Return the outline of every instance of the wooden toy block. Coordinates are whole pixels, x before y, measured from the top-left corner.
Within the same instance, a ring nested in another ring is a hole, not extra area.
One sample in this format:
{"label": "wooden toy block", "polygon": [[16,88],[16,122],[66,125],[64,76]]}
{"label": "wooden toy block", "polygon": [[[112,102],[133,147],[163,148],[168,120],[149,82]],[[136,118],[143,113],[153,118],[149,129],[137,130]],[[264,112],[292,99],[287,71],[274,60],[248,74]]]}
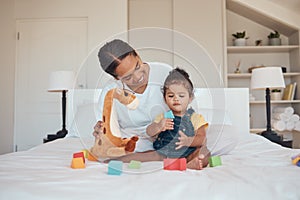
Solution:
{"label": "wooden toy block", "polygon": [[141,162],[139,161],[131,160],[129,164],[128,163],[128,168],[135,169],[140,169],[141,165]]}
{"label": "wooden toy block", "polygon": [[164,170],[179,170],[181,171],[186,170],[186,158],[168,158],[163,160],[164,164]]}
{"label": "wooden toy block", "polygon": [[212,167],[221,166],[222,164],[221,157],[219,156],[211,156],[209,159],[209,166]]}
{"label": "wooden toy block", "polygon": [[111,160],[110,162],[109,160],[108,167],[108,174],[111,175],[120,175],[122,172],[123,162],[121,161]]}
{"label": "wooden toy block", "polygon": [[298,154],[296,155],[291,157],[292,160],[297,159],[295,158],[300,157],[300,154]]}
{"label": "wooden toy block", "polygon": [[296,158],[292,160],[292,162],[295,166],[300,160],[300,157],[296,157]]}
{"label": "wooden toy block", "polygon": [[84,153],[82,152],[78,152],[73,154],[73,158],[82,158],[82,159],[85,164],[85,160]]}
{"label": "wooden toy block", "polygon": [[88,158],[89,150],[85,149],[83,149],[82,152],[84,153],[84,157],[87,158]]}
{"label": "wooden toy block", "polygon": [[99,160],[95,157],[94,157],[92,153],[88,152],[88,157],[86,158],[90,161],[97,161]]}
{"label": "wooden toy block", "polygon": [[164,113],[164,118],[174,119],[175,118],[172,111],[170,110]]}
{"label": "wooden toy block", "polygon": [[76,169],[80,169],[85,168],[85,163],[84,163],[82,158],[80,157],[75,157],[77,158],[72,158],[71,167],[71,168]]}

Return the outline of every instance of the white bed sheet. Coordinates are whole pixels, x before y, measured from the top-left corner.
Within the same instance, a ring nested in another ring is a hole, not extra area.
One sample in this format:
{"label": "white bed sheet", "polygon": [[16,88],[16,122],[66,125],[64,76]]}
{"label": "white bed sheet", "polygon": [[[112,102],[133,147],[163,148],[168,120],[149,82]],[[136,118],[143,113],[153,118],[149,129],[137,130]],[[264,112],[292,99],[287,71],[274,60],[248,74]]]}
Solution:
{"label": "white bed sheet", "polygon": [[0,156],[0,199],[117,199],[182,199],[220,199],[224,200],[245,199],[276,199],[280,200],[287,199],[295,200],[300,198],[300,168],[291,163],[291,157],[299,153],[300,149],[289,149],[270,142],[262,137],[250,134],[240,139],[236,148],[226,155],[221,156],[223,162],[222,166],[205,168],[204,170],[168,171],[162,169],[163,162],[148,162],[142,163],[141,169],[128,170],[126,163],[123,167],[123,173],[119,176],[107,175],[107,164],[88,161],[85,169],[71,169],[70,165],[73,153],[79,151],[92,145],[92,139],[68,138],[58,140],[38,146],[28,151],[12,153]]}

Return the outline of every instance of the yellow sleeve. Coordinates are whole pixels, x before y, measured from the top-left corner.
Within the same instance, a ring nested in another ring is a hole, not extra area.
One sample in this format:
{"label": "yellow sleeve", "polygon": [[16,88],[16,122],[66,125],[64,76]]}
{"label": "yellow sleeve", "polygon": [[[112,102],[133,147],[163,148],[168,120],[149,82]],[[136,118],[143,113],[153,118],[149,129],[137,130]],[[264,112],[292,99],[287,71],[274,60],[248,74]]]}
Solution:
{"label": "yellow sleeve", "polygon": [[206,122],[204,118],[201,114],[193,113],[191,117],[191,121],[193,125],[195,130],[196,130],[201,127],[204,126],[205,126],[206,129],[208,126],[208,122]]}
{"label": "yellow sleeve", "polygon": [[154,120],[155,123],[159,123],[164,117],[163,113],[162,113],[158,115],[157,115],[155,119]]}

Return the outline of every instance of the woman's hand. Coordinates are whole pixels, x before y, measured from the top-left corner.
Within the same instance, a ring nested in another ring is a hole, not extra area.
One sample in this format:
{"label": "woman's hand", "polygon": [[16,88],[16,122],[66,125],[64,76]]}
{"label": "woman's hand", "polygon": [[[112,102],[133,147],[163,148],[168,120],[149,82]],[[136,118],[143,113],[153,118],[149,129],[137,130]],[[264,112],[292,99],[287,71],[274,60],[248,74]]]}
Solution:
{"label": "woman's hand", "polygon": [[94,135],[94,137],[98,137],[99,135],[103,133],[103,122],[102,121],[98,121],[94,127],[93,137]]}
{"label": "woman's hand", "polygon": [[180,132],[178,132],[180,136],[178,139],[179,139],[179,142],[174,143],[178,146],[174,149],[177,150],[185,146],[190,146],[192,143],[193,137],[188,137],[185,133],[180,130],[178,131]]}

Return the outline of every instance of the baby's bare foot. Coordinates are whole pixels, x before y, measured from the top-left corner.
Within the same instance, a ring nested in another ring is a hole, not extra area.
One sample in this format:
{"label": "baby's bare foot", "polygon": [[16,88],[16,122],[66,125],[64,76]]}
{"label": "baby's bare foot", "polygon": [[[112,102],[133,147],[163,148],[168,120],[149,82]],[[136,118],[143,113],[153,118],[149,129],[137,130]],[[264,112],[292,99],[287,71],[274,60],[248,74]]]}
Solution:
{"label": "baby's bare foot", "polygon": [[187,163],[187,168],[192,169],[198,170],[202,170],[203,168],[203,159],[206,157],[202,154],[200,154],[199,157],[196,157]]}

